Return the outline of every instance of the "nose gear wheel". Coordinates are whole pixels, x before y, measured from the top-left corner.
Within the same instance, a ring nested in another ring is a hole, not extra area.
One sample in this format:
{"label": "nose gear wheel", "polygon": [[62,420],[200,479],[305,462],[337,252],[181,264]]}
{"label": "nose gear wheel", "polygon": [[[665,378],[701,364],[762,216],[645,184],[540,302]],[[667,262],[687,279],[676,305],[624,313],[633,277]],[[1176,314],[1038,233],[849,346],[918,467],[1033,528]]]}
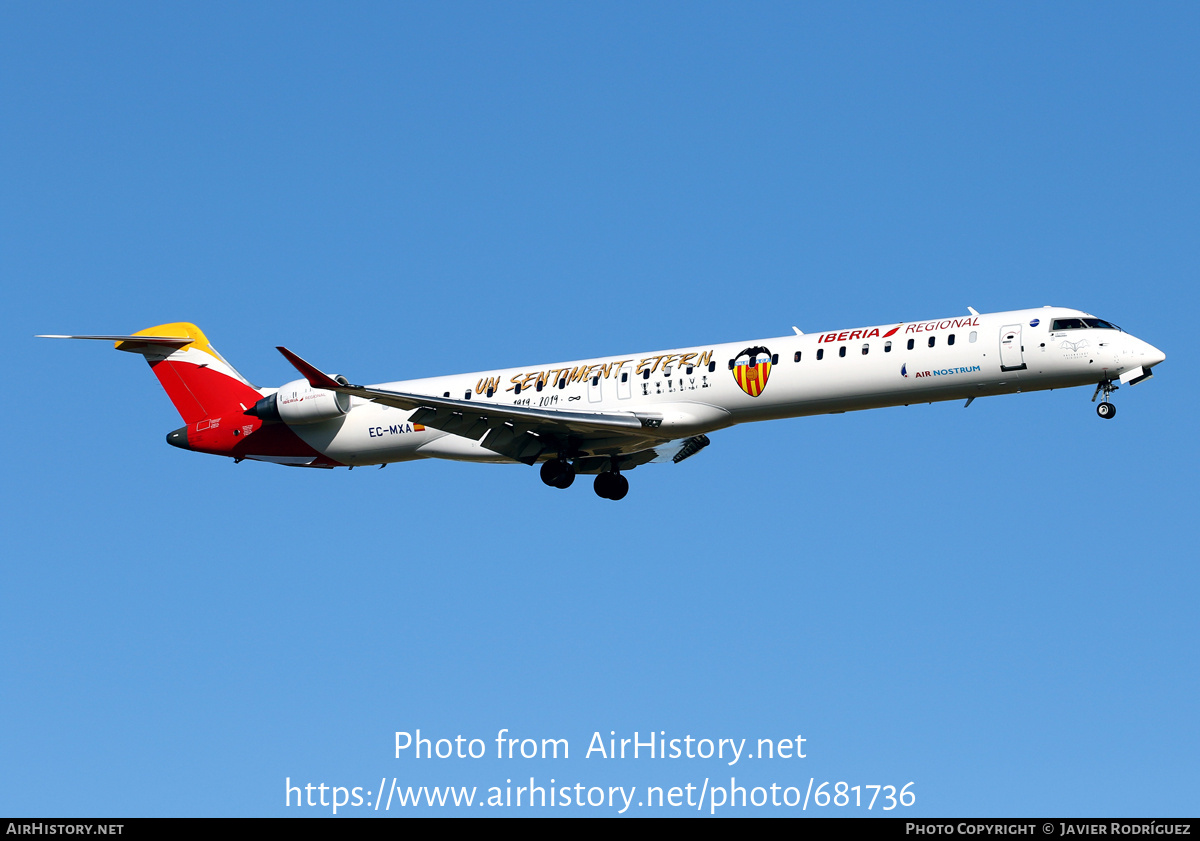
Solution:
{"label": "nose gear wheel", "polygon": [[1097,396],[1103,393],[1102,402],[1096,406],[1097,415],[1105,420],[1115,418],[1116,408],[1109,400],[1111,393],[1120,388],[1111,380],[1102,380],[1097,386],[1092,398],[1092,402],[1095,402]]}

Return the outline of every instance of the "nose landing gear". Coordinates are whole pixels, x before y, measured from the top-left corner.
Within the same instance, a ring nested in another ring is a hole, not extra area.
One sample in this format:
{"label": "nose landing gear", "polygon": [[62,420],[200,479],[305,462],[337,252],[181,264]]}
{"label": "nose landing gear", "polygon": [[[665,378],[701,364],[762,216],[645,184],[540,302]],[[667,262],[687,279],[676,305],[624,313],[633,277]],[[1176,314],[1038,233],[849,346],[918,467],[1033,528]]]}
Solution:
{"label": "nose landing gear", "polygon": [[1101,403],[1097,405],[1096,409],[1098,416],[1106,420],[1115,417],[1116,411],[1116,407],[1109,400],[1110,394],[1120,388],[1114,384],[1112,380],[1103,380],[1097,386],[1092,398],[1092,402],[1095,402],[1097,396],[1103,392],[1103,398]]}

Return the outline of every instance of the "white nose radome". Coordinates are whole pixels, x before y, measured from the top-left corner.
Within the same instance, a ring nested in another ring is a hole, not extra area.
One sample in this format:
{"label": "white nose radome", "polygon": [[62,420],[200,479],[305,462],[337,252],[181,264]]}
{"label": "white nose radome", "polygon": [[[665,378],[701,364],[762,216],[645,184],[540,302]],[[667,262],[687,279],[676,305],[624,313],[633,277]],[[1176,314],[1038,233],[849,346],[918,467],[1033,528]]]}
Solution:
{"label": "white nose radome", "polygon": [[1150,368],[1164,361],[1166,357],[1164,353],[1155,347],[1143,342],[1144,348],[1143,353],[1147,360],[1143,363],[1145,367]]}

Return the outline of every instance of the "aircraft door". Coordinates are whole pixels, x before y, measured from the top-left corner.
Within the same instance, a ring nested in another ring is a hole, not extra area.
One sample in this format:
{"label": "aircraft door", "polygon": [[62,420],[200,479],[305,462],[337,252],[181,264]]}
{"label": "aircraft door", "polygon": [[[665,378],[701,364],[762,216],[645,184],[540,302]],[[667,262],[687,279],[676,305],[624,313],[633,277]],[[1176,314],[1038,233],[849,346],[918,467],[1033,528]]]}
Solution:
{"label": "aircraft door", "polygon": [[634,372],[634,367],[632,362],[626,362],[617,373],[617,395],[619,399],[629,399],[631,395],[631,382]]}
{"label": "aircraft door", "polygon": [[1028,368],[1023,358],[1022,334],[1022,324],[1006,325],[1001,329],[1000,342],[1001,372],[1022,370]]}
{"label": "aircraft door", "polygon": [[602,397],[602,384],[603,378],[598,374],[589,378],[588,389],[588,397],[590,402],[597,403],[601,401]]}

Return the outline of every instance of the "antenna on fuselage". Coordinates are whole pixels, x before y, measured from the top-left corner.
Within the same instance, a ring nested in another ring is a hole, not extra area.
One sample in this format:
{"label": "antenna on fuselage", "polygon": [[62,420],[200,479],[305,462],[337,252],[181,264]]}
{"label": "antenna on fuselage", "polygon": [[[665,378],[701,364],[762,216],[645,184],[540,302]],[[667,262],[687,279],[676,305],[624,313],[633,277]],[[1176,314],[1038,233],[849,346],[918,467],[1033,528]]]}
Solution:
{"label": "antenna on fuselage", "polygon": [[977,316],[980,314],[972,307],[968,306],[967,308],[969,312],[972,316]]}
{"label": "antenna on fuselage", "polygon": [[804,335],[802,331],[798,328],[798,327],[794,326],[792,328],[795,333],[795,334],[799,336]]}

